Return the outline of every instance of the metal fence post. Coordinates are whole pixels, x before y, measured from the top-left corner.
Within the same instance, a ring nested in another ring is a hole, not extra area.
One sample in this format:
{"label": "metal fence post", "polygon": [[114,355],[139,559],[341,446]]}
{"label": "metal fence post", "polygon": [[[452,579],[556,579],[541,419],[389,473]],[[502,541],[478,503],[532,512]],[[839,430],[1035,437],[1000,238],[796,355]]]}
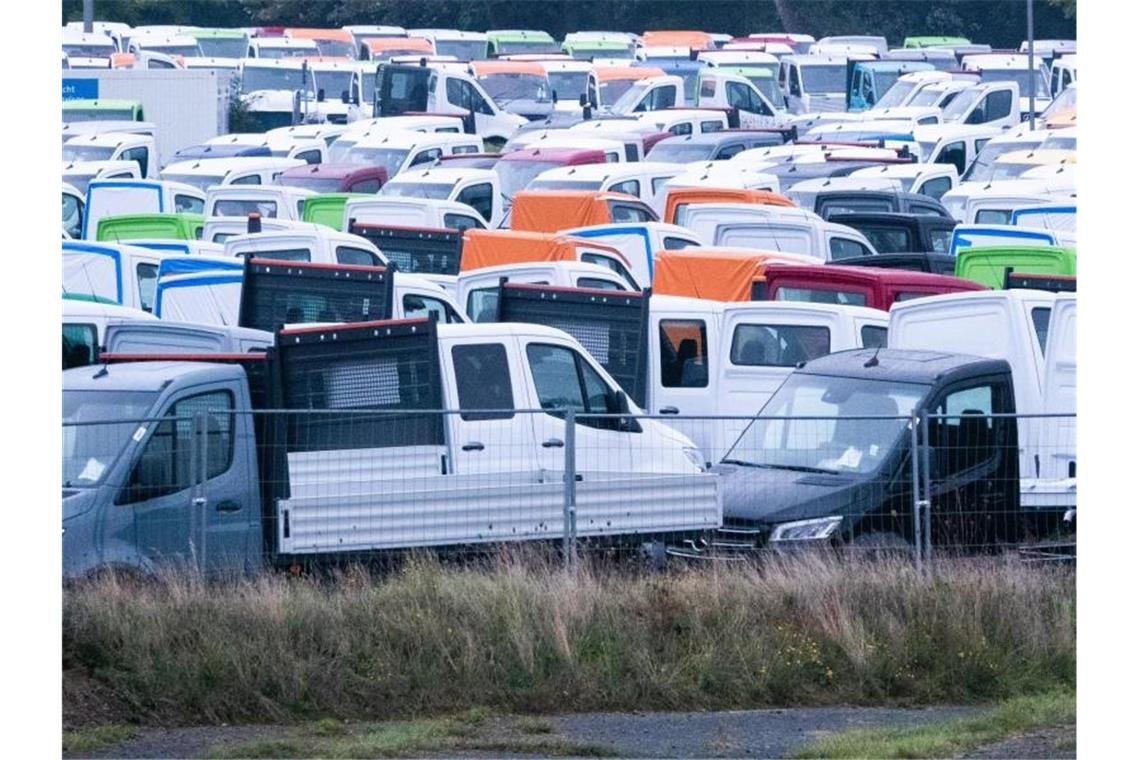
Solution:
{"label": "metal fence post", "polygon": [[207,536],[208,530],[206,508],[208,502],[206,484],[208,477],[208,412],[198,411],[191,420],[192,440],[191,463],[191,472],[194,479],[191,518],[200,522],[200,531],[198,559],[201,572],[205,573],[207,569]]}
{"label": "metal fence post", "polygon": [[910,422],[911,444],[911,471],[914,529],[914,554],[916,571],[922,572],[922,537],[921,514],[922,500],[920,490],[919,449],[919,439],[918,432],[920,420],[916,409],[912,414]]}
{"label": "metal fence post", "polygon": [[576,474],[575,413],[573,409],[567,409],[565,413],[564,454],[564,494],[563,515],[564,519],[563,536],[563,563],[565,569],[572,570],[575,564],[576,546],[576,516],[575,512],[576,492]]}
{"label": "metal fence post", "polygon": [[932,499],[930,453],[930,432],[928,411],[924,409],[920,413],[921,425],[922,473],[922,500],[920,506],[924,508],[925,514],[925,533],[924,537],[926,565],[929,571],[933,569],[932,532]]}

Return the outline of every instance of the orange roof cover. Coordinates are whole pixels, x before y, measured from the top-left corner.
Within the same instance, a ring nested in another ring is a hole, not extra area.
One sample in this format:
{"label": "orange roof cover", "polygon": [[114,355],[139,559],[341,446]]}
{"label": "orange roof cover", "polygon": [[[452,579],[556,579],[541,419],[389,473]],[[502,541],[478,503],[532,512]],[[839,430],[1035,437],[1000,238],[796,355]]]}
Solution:
{"label": "orange roof cover", "polygon": [[399,38],[368,38],[362,41],[371,52],[408,51],[434,53],[434,48],[430,40],[418,37]]}
{"label": "orange roof cover", "polygon": [[524,74],[532,74],[545,78],[547,75],[546,71],[539,63],[527,61],[493,60],[486,61],[475,61],[470,64],[471,71],[477,77],[503,73]]}
{"label": "orange roof cover", "polygon": [[750,203],[790,207],[794,207],[795,203],[789,197],[771,191],[740,188],[683,187],[669,190],[667,194],[664,219],[667,223],[675,223],[677,206],[700,203]]}
{"label": "orange roof cover", "polygon": [[712,48],[712,37],[707,33],[700,31],[690,31],[671,30],[667,31],[647,31],[641,36],[644,47],[668,47],[673,46],[700,49]]}
{"label": "orange roof cover", "polygon": [[802,256],[792,254],[767,252],[756,250],[730,250],[694,247],[656,252],[653,275],[653,294],[701,298],[718,301],[751,301],[753,281],[763,281],[765,266],[770,263],[817,263]]}
{"label": "orange roof cover", "polygon": [[536,232],[523,232],[503,230],[483,230],[471,228],[464,231],[463,245],[460,266],[461,271],[469,271],[486,267],[540,261],[578,261],[578,247],[606,252],[620,259],[628,266],[629,262],[617,249],[610,246],[568,236]]}
{"label": "orange roof cover", "polygon": [[340,29],[304,28],[289,28],[284,30],[284,36],[294,39],[335,40],[345,41],[350,43],[354,42],[352,34],[346,30]]}
{"label": "orange roof cover", "polygon": [[608,200],[630,200],[630,196],[618,193],[591,191],[519,191],[514,196],[511,213],[511,230],[553,232],[560,230],[608,223],[612,222]]}
{"label": "orange roof cover", "polygon": [[665,75],[664,71],[657,67],[595,67],[593,71],[599,82],[622,80],[638,80]]}

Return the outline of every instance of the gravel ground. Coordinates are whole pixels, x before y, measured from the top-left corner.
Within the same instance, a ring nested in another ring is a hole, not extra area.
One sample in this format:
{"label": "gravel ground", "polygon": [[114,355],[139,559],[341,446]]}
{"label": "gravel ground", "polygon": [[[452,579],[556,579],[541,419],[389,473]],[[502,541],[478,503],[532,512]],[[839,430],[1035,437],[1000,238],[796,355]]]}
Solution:
{"label": "gravel ground", "polygon": [[[581,744],[606,746],[625,757],[782,757],[802,743],[825,734],[852,728],[916,724],[972,715],[981,707],[938,707],[924,709],[878,708],[803,708],[697,713],[650,713],[640,714],[606,713],[553,716],[547,718],[555,729],[553,736]],[[160,729],[142,728],[136,737],[117,746],[82,754],[71,754],[64,757],[121,758],[201,758],[217,747],[289,735],[295,727],[267,725],[250,725]],[[1046,754],[978,754],[973,757],[1052,757]],[[502,721],[494,718],[488,728],[498,735],[504,728]],[[490,756],[480,752],[462,753],[466,757]]]}
{"label": "gravel ground", "polygon": [[980,749],[965,756],[973,760],[1009,759],[1028,760],[1063,760],[1076,757],[1076,730],[1074,725],[1029,733],[995,744]]}

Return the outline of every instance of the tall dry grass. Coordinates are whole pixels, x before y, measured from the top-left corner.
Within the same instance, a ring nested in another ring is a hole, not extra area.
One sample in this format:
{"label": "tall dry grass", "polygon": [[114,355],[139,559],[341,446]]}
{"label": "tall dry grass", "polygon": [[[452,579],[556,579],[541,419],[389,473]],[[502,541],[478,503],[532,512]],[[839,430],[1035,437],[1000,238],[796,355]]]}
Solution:
{"label": "tall dry grass", "polygon": [[1005,697],[1075,682],[1075,586],[1072,571],[1035,568],[997,561],[962,561],[926,579],[904,563],[858,563],[816,557],[763,566],[702,568],[670,575],[634,575],[586,569],[574,576],[509,557],[488,569],[451,569],[421,560],[384,579],[352,571],[330,581],[268,577],[220,586],[174,577],[142,586],[107,579],[67,590],[64,597],[64,668],[81,669],[114,691],[143,720],[183,722],[291,720],[318,716],[376,717],[453,711],[479,705],[515,711],[730,708],[796,704],[953,702]]}

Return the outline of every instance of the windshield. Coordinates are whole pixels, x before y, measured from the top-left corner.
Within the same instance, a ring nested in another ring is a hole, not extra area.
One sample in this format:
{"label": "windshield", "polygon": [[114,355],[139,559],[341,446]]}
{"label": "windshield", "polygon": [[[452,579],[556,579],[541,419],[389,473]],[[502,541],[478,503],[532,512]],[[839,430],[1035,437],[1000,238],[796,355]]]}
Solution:
{"label": "windshield", "polygon": [[1025,163],[999,162],[994,164],[992,170],[986,180],[989,181],[1010,180],[1018,178],[1027,171],[1034,168],[1037,168],[1043,164]]}
{"label": "windshield", "polygon": [[248,67],[242,70],[240,92],[245,93],[261,90],[299,90],[305,85],[302,69],[298,68],[288,68]]}
{"label": "windshield", "polygon": [[1043,150],[1076,150],[1077,146],[1077,139],[1075,135],[1071,136],[1065,136],[1057,135],[1048,138],[1041,143],[1040,148]]}
{"label": "windshield", "polygon": [[63,426],[62,483],[64,487],[91,487],[99,484],[120,451],[139,427],[139,418],[145,418],[158,396],[158,392],[97,391],[65,391],[63,395]]}
{"label": "windshield", "polygon": [[226,175],[204,175],[200,174],[186,175],[168,174],[164,172],[161,176],[164,180],[188,184],[204,191],[210,186],[223,184]]}
{"label": "windshield", "polygon": [[588,72],[584,71],[574,72],[570,71],[548,72],[548,78],[552,92],[557,93],[560,100],[570,100],[577,101],[579,95],[587,91]]}
{"label": "windshield", "polygon": [[477,80],[485,90],[500,106],[512,100],[525,100],[543,103],[550,102],[550,89],[547,79],[534,74],[516,73],[497,73],[481,77]]}
{"label": "windshield", "polygon": [[[650,85],[647,81],[643,80],[631,82],[620,97],[615,100],[612,104],[613,111],[624,112],[631,111],[644,96]],[[605,92],[605,83],[602,84],[603,100]]]}
{"label": "windshield", "polygon": [[444,40],[436,39],[435,44],[436,54],[442,56],[453,56],[460,61],[482,60],[486,57],[487,49],[487,43],[483,40]]}
{"label": "windshield", "polygon": [[1045,101],[1050,99],[1047,80],[1043,72],[1036,70],[1032,72],[1026,69],[1002,69],[981,70],[980,82],[1016,81],[1019,86],[1020,97],[1028,98],[1035,82],[1036,85],[1036,98]]}
{"label": "windshield", "polygon": [[[617,79],[613,80],[605,81],[599,83],[599,96],[601,101],[599,106],[616,106],[631,90],[641,80],[627,79]],[[637,102],[637,98],[634,98],[630,103],[630,107]],[[644,93],[644,85],[638,91]]]}
{"label": "windshield", "polygon": [[400,149],[353,147],[344,158],[345,163],[352,165],[365,166],[380,166],[385,168],[389,177],[394,177],[399,171],[408,155],[409,151]]}
{"label": "windshield", "polygon": [[928,86],[924,88],[910,101],[909,105],[916,107],[925,107],[938,106],[942,98],[948,92],[944,88]]}
{"label": "windshield", "polygon": [[99,161],[110,160],[114,152],[114,147],[106,146],[80,145],[65,145],[63,148],[63,159],[65,162],[80,161]]}
{"label": "windshield", "polygon": [[529,41],[507,41],[501,40],[497,42],[497,51],[500,55],[507,54],[513,55],[520,54],[528,54],[561,53],[560,49],[553,42],[537,40]]}
{"label": "windshield", "polygon": [[202,52],[201,55],[207,57],[232,58],[241,58],[245,57],[248,47],[247,39],[241,37],[233,38],[198,38],[198,45]]}
{"label": "windshield", "polygon": [[885,92],[889,90],[899,78],[900,74],[897,70],[890,70],[888,71],[877,71],[873,72],[876,92]]}
{"label": "windshield", "polygon": [[198,57],[202,55],[201,51],[198,45],[170,45],[156,44],[154,45],[147,45],[141,48],[141,50],[160,53],[171,56]]}
{"label": "windshield", "polygon": [[991,141],[986,143],[978,153],[974,161],[962,176],[961,181],[987,181],[992,178],[996,159],[1009,152],[1036,149],[1040,143],[1019,141],[1013,142],[995,143]]}
{"label": "windshield", "polygon": [[784,110],[788,107],[783,94],[780,90],[776,78],[771,76],[755,75],[746,77],[777,109]]}
{"label": "windshield", "polygon": [[[930,389],[926,385],[793,373],[764,407],[760,417],[748,426],[726,456],[724,460],[762,467],[867,473],[877,470],[894,449],[896,441],[906,428],[907,417]],[[823,419],[771,419],[774,417],[815,417]]]}
{"label": "windshield", "polygon": [[683,142],[668,144],[663,141],[655,145],[646,156],[646,160],[675,163],[684,163],[707,160],[716,147],[706,144]]}
{"label": "windshield", "polygon": [[91,57],[89,58],[110,57],[115,51],[114,44],[64,44],[61,49],[70,57]]}
{"label": "windshield", "polygon": [[130,121],[135,120],[134,110],[126,108],[122,109],[102,108],[82,109],[69,109],[65,106],[63,110],[63,123],[90,121]]}
{"label": "windshield", "polygon": [[319,178],[307,176],[301,176],[285,177],[283,176],[278,179],[278,183],[282,185],[302,188],[312,190],[319,193],[324,193],[339,192],[341,185],[341,180],[337,178]]}
{"label": "windshield", "polygon": [[536,176],[544,171],[561,166],[558,162],[548,161],[500,161],[495,164],[494,169],[499,175],[502,195],[512,199],[516,192],[525,188]]}
{"label": "windshield", "polygon": [[328,39],[324,40],[316,39],[315,41],[320,56],[324,57],[356,59],[356,47],[354,43],[343,40]]}
{"label": "windshield", "polygon": [[601,189],[601,181],[575,180],[540,180],[536,179],[527,186],[527,190],[567,190],[576,191],[580,190],[595,191]]}
{"label": "windshield", "polygon": [[978,101],[978,89],[974,88],[969,88],[961,92],[948,104],[944,108],[944,121],[948,122],[959,121],[964,119]]}
{"label": "windshield", "polygon": [[800,66],[800,72],[804,89],[809,94],[844,93],[846,89],[846,70],[845,66],[819,65]]}
{"label": "windshield", "polygon": [[317,55],[317,51],[311,47],[260,47],[256,57],[270,60],[294,57],[304,57]]}
{"label": "windshield", "polygon": [[397,182],[384,185],[380,194],[390,196],[412,197],[447,200],[453,188],[453,184],[434,183],[430,184],[415,182]]}
{"label": "windshield", "polygon": [[313,75],[315,80],[316,88],[324,90],[326,99],[339,99],[342,93],[348,92],[350,96],[354,93],[352,86],[353,72],[345,71],[325,70],[327,71],[314,71]]}
{"label": "windshield", "polygon": [[879,99],[873,108],[877,110],[889,108],[901,105],[907,97],[916,87],[918,83],[905,81],[896,81]]}

